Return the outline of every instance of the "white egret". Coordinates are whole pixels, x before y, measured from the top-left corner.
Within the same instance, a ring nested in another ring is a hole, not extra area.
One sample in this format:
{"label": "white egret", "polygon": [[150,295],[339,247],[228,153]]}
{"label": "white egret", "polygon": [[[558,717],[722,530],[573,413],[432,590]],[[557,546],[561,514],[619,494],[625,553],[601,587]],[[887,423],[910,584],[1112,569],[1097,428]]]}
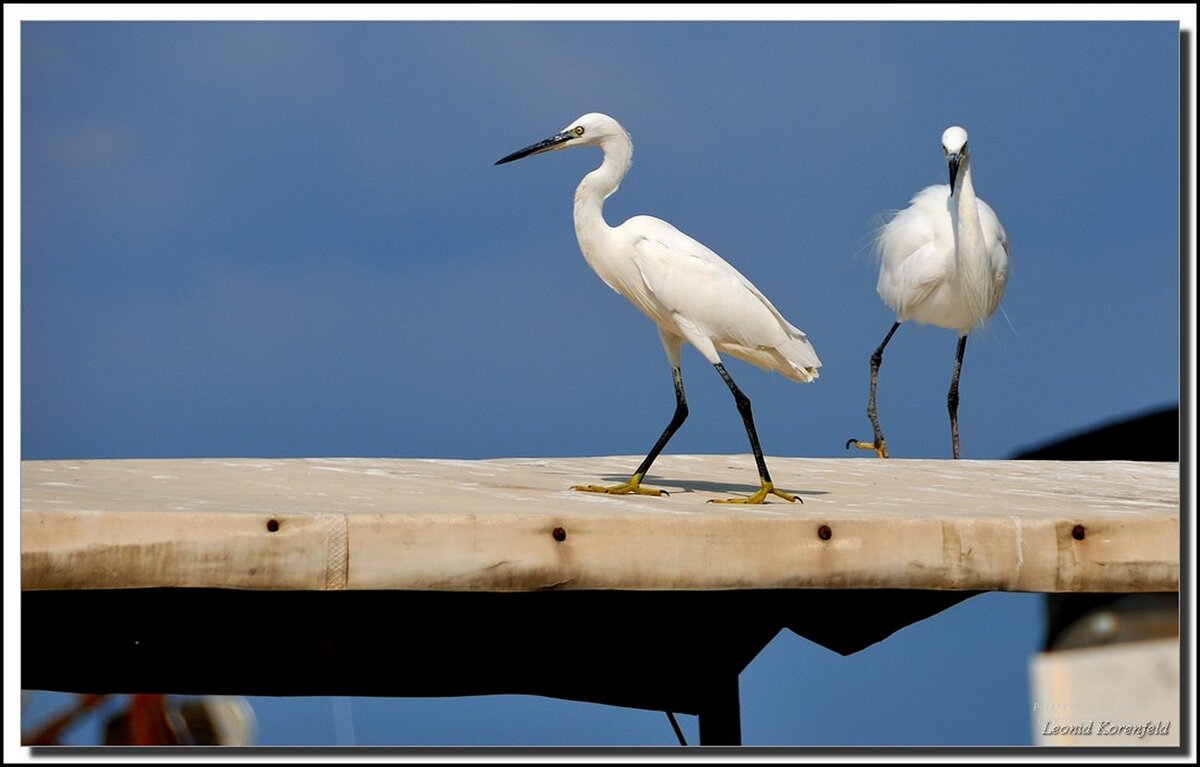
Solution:
{"label": "white egret", "polygon": [[959,379],[968,333],[994,313],[1002,297],[1007,279],[1009,248],[1006,233],[993,209],[974,194],[967,131],[955,125],[943,132],[942,145],[949,172],[950,184],[925,187],[882,229],[876,244],[882,261],[876,290],[884,302],[896,312],[896,320],[870,359],[870,392],[867,410],[874,432],[874,441],[870,443],[850,439],[846,445],[875,451],[880,458],[887,458],[887,448],[876,413],[876,388],[883,351],[902,322],[910,320],[956,330],[959,336],[956,358],[947,400],[950,418],[953,458],[961,457],[957,416]]}
{"label": "white egret", "polygon": [[660,219],[642,215],[611,228],[603,218],[602,204],[618,187],[631,165],[632,142],[618,121],[604,114],[589,112],[558,133],[498,160],[497,166],[531,155],[578,146],[598,146],[603,152],[603,164],[583,177],[574,195],[574,225],[584,258],[600,278],[654,321],[673,373],[676,402],[675,414],[646,457],[627,482],[613,486],[574,486],[576,490],[617,494],[661,495],[664,491],[640,486],[650,466],[688,415],[680,368],[680,349],[686,339],[715,367],[732,393],[745,426],[761,480],[761,488],[749,497],[716,502],[759,503],[772,494],[793,502],[795,496],[776,489],[767,470],[754,425],[750,403],[722,365],[719,351],[799,382],[816,380],[821,362],[803,332],[791,324],[751,282],[710,249]]}

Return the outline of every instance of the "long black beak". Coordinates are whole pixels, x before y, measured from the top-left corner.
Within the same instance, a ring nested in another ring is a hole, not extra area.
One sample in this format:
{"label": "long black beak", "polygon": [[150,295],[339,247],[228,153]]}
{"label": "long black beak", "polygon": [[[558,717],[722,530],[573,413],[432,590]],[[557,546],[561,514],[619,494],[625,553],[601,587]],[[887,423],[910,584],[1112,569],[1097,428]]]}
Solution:
{"label": "long black beak", "polygon": [[951,191],[951,195],[953,195],[954,188],[960,165],[960,155],[957,153],[950,153],[947,158],[949,173]]}
{"label": "long black beak", "polygon": [[575,137],[574,133],[570,131],[564,131],[510,154],[496,161],[495,165],[503,164],[523,158],[527,156],[557,149],[565,142]]}

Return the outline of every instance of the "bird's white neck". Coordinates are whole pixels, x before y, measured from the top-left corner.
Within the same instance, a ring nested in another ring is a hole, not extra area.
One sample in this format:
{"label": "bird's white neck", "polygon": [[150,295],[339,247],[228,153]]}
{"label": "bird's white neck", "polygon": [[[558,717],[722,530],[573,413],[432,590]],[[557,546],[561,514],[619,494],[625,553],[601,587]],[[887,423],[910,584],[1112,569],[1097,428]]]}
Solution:
{"label": "bird's white neck", "polygon": [[966,303],[972,315],[982,317],[990,313],[992,306],[991,285],[991,266],[985,245],[979,213],[978,200],[974,190],[969,157],[963,159],[956,179],[951,204],[951,212],[954,222],[956,269],[956,275],[959,285],[959,294]]}
{"label": "bird's white neck", "polygon": [[957,175],[953,192],[954,204],[951,209],[955,220],[956,243],[961,254],[964,245],[971,247],[971,241],[977,237],[982,251],[982,237],[976,196],[973,184],[969,158],[965,158]]}
{"label": "bird's white neck", "polygon": [[603,201],[615,192],[630,167],[632,158],[632,142],[614,137],[605,140],[600,146],[604,153],[604,160],[600,166],[586,175],[577,187],[574,198],[574,220],[577,237],[584,256],[593,269],[598,269],[595,260],[598,241],[607,236],[611,229],[603,218]]}

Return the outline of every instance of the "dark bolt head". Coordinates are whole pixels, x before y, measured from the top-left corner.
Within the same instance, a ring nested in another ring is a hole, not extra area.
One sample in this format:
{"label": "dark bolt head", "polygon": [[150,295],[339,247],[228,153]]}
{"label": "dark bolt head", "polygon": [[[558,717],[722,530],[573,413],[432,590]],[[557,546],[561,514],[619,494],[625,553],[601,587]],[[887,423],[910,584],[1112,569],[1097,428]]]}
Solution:
{"label": "dark bolt head", "polygon": [[552,532],[552,536],[555,541],[561,542],[565,540],[567,536],[565,529],[561,527],[556,527]]}
{"label": "dark bolt head", "polygon": [[830,540],[832,536],[832,532],[831,528],[827,525],[821,525],[818,530],[818,537],[822,540]]}
{"label": "dark bolt head", "polygon": [[1072,531],[1072,537],[1077,541],[1085,539],[1086,531],[1084,525],[1075,525]]}
{"label": "dark bolt head", "polygon": [[280,523],[277,519],[272,519],[267,522],[266,526],[268,531],[272,533],[277,532],[280,528]]}

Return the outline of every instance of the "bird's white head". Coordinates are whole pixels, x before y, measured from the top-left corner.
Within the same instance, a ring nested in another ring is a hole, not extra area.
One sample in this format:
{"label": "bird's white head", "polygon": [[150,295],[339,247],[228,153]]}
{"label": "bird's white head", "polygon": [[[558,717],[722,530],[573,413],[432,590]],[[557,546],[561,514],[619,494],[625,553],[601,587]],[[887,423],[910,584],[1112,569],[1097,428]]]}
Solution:
{"label": "bird's white head", "polygon": [[593,145],[603,146],[607,142],[614,140],[630,143],[629,136],[617,120],[603,113],[588,113],[574,120],[558,133],[497,160],[496,165],[507,163],[528,156],[562,149],[570,146]]}
{"label": "bird's white head", "polygon": [[951,126],[945,130],[942,136],[942,145],[945,157],[948,164],[951,191],[952,195],[961,166],[966,164],[968,157],[968,135],[964,128],[957,126]]}

